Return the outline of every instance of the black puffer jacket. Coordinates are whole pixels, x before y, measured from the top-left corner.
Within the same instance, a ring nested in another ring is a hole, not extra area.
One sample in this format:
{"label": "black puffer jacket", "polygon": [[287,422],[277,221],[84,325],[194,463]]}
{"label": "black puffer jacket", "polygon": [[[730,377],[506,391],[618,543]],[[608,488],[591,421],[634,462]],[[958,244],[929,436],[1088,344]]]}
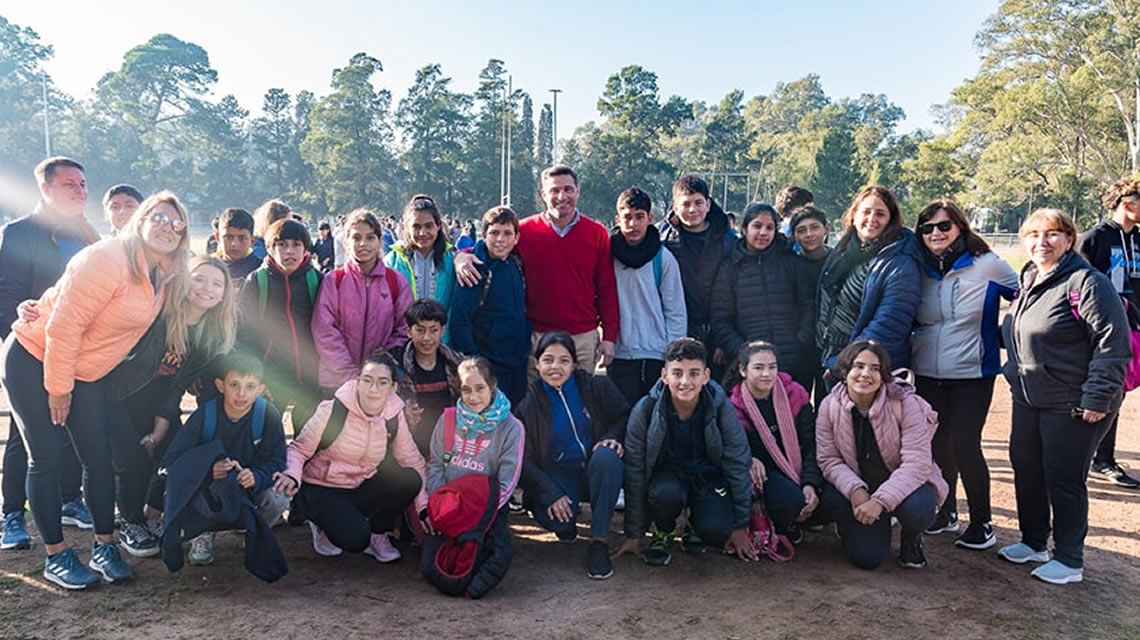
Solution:
{"label": "black puffer jacket", "polygon": [[[127,358],[112,371],[109,378],[112,399],[117,402],[129,400],[147,403],[154,407],[156,416],[166,418],[172,422],[180,422],[181,414],[180,404],[184,393],[218,361],[218,357],[209,357],[203,349],[196,348],[191,344],[175,376],[158,376],[157,371],[166,354],[166,320],[161,314],[136,345]],[[211,381],[205,380],[204,385],[212,386]]]}
{"label": "black puffer jacket", "polygon": [[682,246],[682,227],[677,215],[671,211],[668,217],[660,226],[662,244],[672,252],[680,268],[688,318],[688,336],[699,339],[711,348],[711,320],[712,294],[718,273],[724,260],[730,254],[737,237],[730,229],[727,216],[718,204],[710,199],[710,209],[706,218],[709,224],[707,241],[699,259],[692,261]]}
{"label": "black puffer jacket", "polygon": [[712,331],[714,344],[721,347],[731,359],[742,345],[751,340],[764,340],[775,344],[780,354],[781,368],[787,371],[798,371],[806,367],[813,370],[814,322],[814,287],[804,259],[794,254],[785,237],[778,234],[769,247],[759,252],[749,249],[745,240],[740,239],[719,272],[712,298]]}
{"label": "black puffer jacket", "polygon": [[[543,387],[541,379],[536,378],[531,384],[527,394],[513,412],[525,427],[524,461],[519,484],[526,494],[532,494],[540,504],[549,504],[566,493],[553,481],[547,471],[550,464],[551,434],[553,426],[552,409],[549,396]],[[608,377],[594,375],[577,368],[574,372],[584,410],[591,421],[591,436],[594,443],[610,439],[621,443],[624,439],[630,408],[623,395]]]}
{"label": "black puffer jacket", "polygon": [[[1125,373],[1131,357],[1129,327],[1123,306],[1110,281],[1074,251],[1068,251],[1048,274],[1041,275],[1035,263],[1027,263],[1020,276],[1020,290],[1003,322],[1002,334],[1009,359],[1002,370],[1015,400],[1038,409],[1069,410],[1077,407],[1102,412],[1113,412],[1120,408]],[[1074,313],[1069,295],[1079,296]]]}

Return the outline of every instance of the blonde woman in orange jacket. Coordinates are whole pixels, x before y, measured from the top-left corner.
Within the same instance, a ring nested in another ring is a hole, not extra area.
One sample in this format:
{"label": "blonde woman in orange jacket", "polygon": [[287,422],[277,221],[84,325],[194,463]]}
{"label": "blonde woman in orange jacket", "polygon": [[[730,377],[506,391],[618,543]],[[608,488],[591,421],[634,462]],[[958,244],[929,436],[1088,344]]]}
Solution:
{"label": "blonde woman in orange jacket", "polygon": [[[87,247],[72,259],[60,281],[38,300],[39,316],[32,322],[17,321],[0,354],[3,364],[0,381],[7,391],[14,419],[29,451],[28,500],[47,552],[43,577],[67,589],[82,589],[102,579],[114,583],[132,578],[131,568],[120,557],[113,538],[114,482],[108,433],[107,391],[103,380],[129,353],[169,300],[179,304],[186,296],[188,251],[187,213],[173,193],[161,192],[145,200],[119,235]],[[75,551],[64,544],[60,522],[60,503],[57,467],[65,439],[71,438],[85,470],[87,500],[94,519],[95,541],[89,562],[84,567]],[[168,350],[186,353],[185,334],[168,336]]]}

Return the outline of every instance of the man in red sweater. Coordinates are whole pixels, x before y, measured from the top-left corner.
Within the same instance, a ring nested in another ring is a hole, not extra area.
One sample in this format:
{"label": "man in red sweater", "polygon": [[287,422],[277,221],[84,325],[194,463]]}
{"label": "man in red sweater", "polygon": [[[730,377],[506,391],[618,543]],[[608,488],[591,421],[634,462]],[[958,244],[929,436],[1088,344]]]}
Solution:
{"label": "man in red sweater", "polygon": [[[526,279],[526,313],[533,326],[532,344],[536,344],[543,334],[554,331],[566,331],[574,338],[579,366],[592,373],[597,365],[606,366],[612,361],[619,324],[617,293],[608,232],[604,226],[577,211],[579,193],[577,175],[569,166],[559,165],[545,169],[541,175],[541,194],[547,206],[546,211],[529,216],[520,223],[517,251],[522,261]],[[456,277],[462,286],[471,286],[478,282],[477,259],[469,254],[462,254],[455,259]]]}

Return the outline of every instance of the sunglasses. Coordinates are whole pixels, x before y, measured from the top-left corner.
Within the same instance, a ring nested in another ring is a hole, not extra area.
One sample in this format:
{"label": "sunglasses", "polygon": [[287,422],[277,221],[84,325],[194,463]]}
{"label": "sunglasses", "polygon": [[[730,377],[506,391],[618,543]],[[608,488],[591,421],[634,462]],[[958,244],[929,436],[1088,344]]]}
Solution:
{"label": "sunglasses", "polygon": [[412,205],[415,210],[432,209],[436,207],[434,200],[424,197],[416,198],[412,201]]}
{"label": "sunglasses", "polygon": [[180,219],[170,217],[166,214],[161,212],[156,212],[149,215],[150,220],[157,226],[161,226],[166,223],[171,230],[178,234],[184,233],[188,225]]}
{"label": "sunglasses", "polygon": [[943,233],[949,232],[954,225],[953,221],[949,220],[945,220],[937,223],[926,223],[919,225],[918,229],[921,235],[930,235],[936,228]]}

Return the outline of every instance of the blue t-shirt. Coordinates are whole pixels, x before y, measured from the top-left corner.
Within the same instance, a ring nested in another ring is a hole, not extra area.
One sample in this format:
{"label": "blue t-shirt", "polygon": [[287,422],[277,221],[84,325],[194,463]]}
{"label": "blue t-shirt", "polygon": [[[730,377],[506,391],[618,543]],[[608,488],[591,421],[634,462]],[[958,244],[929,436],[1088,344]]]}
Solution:
{"label": "blue t-shirt", "polygon": [[56,236],[56,244],[59,251],[61,266],[61,271],[65,270],[70,260],[86,246],[84,242],[74,237],[68,236],[61,233]]}

